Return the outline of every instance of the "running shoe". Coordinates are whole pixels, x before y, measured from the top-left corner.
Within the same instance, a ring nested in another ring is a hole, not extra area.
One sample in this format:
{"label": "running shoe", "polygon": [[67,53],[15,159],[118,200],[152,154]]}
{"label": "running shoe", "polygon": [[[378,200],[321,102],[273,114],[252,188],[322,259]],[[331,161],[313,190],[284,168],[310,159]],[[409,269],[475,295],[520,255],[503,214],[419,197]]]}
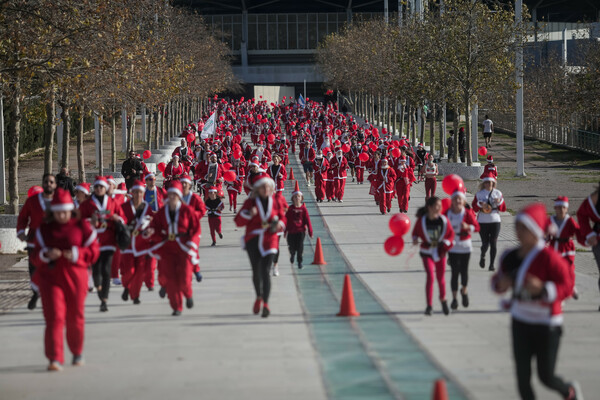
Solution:
{"label": "running shoe", "polygon": [[303,267],[303,266],[302,262],[298,262],[298,269],[302,269]]}
{"label": "running shoe", "polygon": [[447,301],[445,300],[444,299],[441,303],[443,311],[443,312],[445,315],[449,315],[450,311],[448,307]]}
{"label": "running shoe", "polygon": [[255,314],[259,314],[262,303],[262,299],[260,297],[255,300],[253,308],[253,313]]}
{"label": "running shoe", "polygon": [[263,307],[262,314],[262,318],[266,318],[270,315],[270,311],[269,307],[267,303],[265,303]]}
{"label": "running shoe", "polygon": [[485,258],[482,256],[480,259],[480,260],[479,264],[480,268],[484,269],[485,267]]}
{"label": "running shoe", "polygon": [[57,361],[51,361],[47,368],[47,371],[55,372],[59,372],[63,370],[63,369],[59,362]]}
{"label": "running shoe", "polygon": [[101,301],[100,310],[102,312],[107,312],[108,310],[107,303],[103,301],[102,303]]}
{"label": "running shoe", "polygon": [[129,292],[128,288],[125,288],[123,291],[122,295],[121,297],[123,301],[128,301],[129,299]]}
{"label": "running shoe", "polygon": [[141,302],[139,298],[135,298],[137,299],[133,299],[133,304],[135,305],[139,305]]}
{"label": "running shoe", "polygon": [[452,310],[457,310],[458,308],[458,303],[456,298],[455,297],[452,301],[450,306]]}
{"label": "running shoe", "polygon": [[570,387],[569,390],[569,394],[567,398],[565,399],[570,400],[583,400],[583,394],[580,386],[578,382],[577,381],[573,381],[569,383]]}
{"label": "running shoe", "polygon": [[118,278],[113,278],[112,280],[112,284],[115,285],[122,285],[122,283],[120,279]]}
{"label": "running shoe", "polygon": [[495,271],[495,267],[492,265],[489,266],[489,271]]}
{"label": "running shoe", "polygon": [[29,302],[28,303],[27,308],[30,310],[34,310],[36,307],[39,296],[37,292],[34,292]]}
{"label": "running shoe", "polygon": [[279,270],[277,265],[276,265],[274,266],[273,267],[273,276],[278,277],[280,275]]}
{"label": "running shoe", "polygon": [[427,306],[427,307],[424,314],[427,316],[431,316],[432,314],[432,308],[431,306]]}
{"label": "running shoe", "polygon": [[463,307],[468,308],[469,306],[469,297],[467,293],[461,293],[462,301],[462,303]]}
{"label": "running shoe", "polygon": [[172,316],[179,316],[181,315],[181,311],[177,310],[174,310],[172,314]]}
{"label": "running shoe", "polygon": [[223,237],[222,233],[219,232],[218,234],[220,239],[223,239]]}
{"label": "running shoe", "polygon": [[166,289],[165,287],[161,287],[159,291],[159,295],[161,298],[165,298],[166,294]]}
{"label": "running shoe", "polygon": [[290,257],[290,262],[293,266],[294,262],[294,255],[293,253]]}
{"label": "running shoe", "polygon": [[211,247],[212,247],[216,246],[216,242],[214,240],[211,245]]}
{"label": "running shoe", "polygon": [[75,356],[74,354],[72,361],[72,365],[75,366],[83,366],[85,363],[82,355],[79,355]]}

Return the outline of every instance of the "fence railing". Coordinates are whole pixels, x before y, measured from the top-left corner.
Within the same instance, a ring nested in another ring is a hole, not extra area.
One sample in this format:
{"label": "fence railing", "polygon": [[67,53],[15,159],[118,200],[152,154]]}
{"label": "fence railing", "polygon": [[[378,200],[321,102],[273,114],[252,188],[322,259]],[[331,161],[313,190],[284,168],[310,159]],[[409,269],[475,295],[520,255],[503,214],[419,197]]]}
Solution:
{"label": "fence railing", "polygon": [[[570,148],[596,155],[600,155],[600,132],[591,131],[577,128],[582,126],[597,127],[600,120],[600,116],[592,117],[587,116],[585,120],[581,118],[575,118],[571,123],[561,122],[558,117],[552,115],[544,121],[538,121],[529,119],[525,115],[524,130],[524,137],[534,139]],[[516,130],[516,121],[515,114],[509,113],[500,113],[490,110],[479,113],[479,122],[483,121],[485,113],[489,114],[494,123],[495,128],[515,134]]]}

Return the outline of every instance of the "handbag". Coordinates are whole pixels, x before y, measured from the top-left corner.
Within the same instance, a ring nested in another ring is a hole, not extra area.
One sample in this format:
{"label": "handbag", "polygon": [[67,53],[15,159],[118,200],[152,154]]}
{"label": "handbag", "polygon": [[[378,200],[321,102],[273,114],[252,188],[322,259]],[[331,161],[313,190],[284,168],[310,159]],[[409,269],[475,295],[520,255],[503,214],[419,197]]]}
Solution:
{"label": "handbag", "polygon": [[131,234],[128,228],[120,221],[115,221],[115,238],[118,246],[120,250],[125,250],[130,246],[131,242]]}

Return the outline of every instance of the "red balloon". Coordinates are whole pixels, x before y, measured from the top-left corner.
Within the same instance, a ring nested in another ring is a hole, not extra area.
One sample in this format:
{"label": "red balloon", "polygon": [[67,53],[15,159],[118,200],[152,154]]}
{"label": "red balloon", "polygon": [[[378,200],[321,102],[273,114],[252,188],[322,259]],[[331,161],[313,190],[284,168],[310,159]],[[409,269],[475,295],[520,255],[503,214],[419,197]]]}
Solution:
{"label": "red balloon", "polygon": [[260,134],[259,136],[259,140],[262,141],[266,140],[265,139],[265,135],[264,134]]}
{"label": "red balloon", "polygon": [[187,136],[187,140],[188,142],[192,142],[194,141],[196,137],[194,133],[189,133]]}
{"label": "red balloon", "polygon": [[350,145],[346,143],[342,146],[342,150],[344,153],[348,153],[350,150]]}
{"label": "red balloon", "polygon": [[40,193],[43,192],[43,188],[40,186],[35,185],[31,187],[30,187],[27,193],[27,196],[30,197],[35,196],[35,195]]}
{"label": "red balloon", "polygon": [[233,158],[236,159],[240,159],[242,155],[242,151],[238,149],[233,152]]}
{"label": "red balloon", "polygon": [[225,118],[222,114],[220,117],[219,115],[219,120],[222,121],[224,121]]}
{"label": "red balloon", "polygon": [[373,142],[372,141],[369,145],[369,147],[372,151],[376,151],[378,148],[377,144]]}
{"label": "red balloon", "polygon": [[337,147],[341,145],[341,142],[338,140],[337,139],[334,143],[335,146]]}
{"label": "red balloon", "polygon": [[143,151],[143,159],[147,159],[151,157],[151,155],[152,155],[150,150],[147,150]]}
{"label": "red balloon", "polygon": [[450,208],[451,204],[451,199],[449,198],[445,198],[441,200],[442,206],[442,213],[444,213]]}
{"label": "red balloon", "polygon": [[402,237],[400,236],[391,236],[385,241],[384,245],[384,249],[387,254],[391,256],[395,256],[399,255],[402,251],[404,247],[404,241]]}
{"label": "red balloon", "polygon": [[379,132],[377,128],[373,128],[372,131],[373,136],[377,137],[379,136]]}
{"label": "red balloon", "polygon": [[352,125],[352,130],[357,130],[358,126],[355,124]]}
{"label": "red balloon", "polygon": [[442,182],[442,187],[445,193],[449,195],[453,194],[455,191],[460,190],[464,192],[465,188],[463,179],[459,176],[455,174],[451,174],[446,176],[445,176]]}
{"label": "red balloon", "polygon": [[223,164],[223,168],[225,171],[229,171],[232,167],[232,164],[227,162]]}
{"label": "red balloon", "polygon": [[411,223],[410,219],[407,214],[398,213],[398,214],[393,215],[389,222],[389,227],[392,232],[395,236],[402,236],[410,231]]}
{"label": "red balloon", "polygon": [[359,159],[363,162],[367,162],[369,159],[369,155],[366,153],[364,152],[359,155]]}
{"label": "red balloon", "polygon": [[336,135],[339,136],[343,133],[341,131],[340,129],[336,129],[335,132]]}
{"label": "red balloon", "polygon": [[392,151],[392,153],[393,157],[397,158],[401,156],[401,152],[400,149],[396,148],[395,147]]}
{"label": "red balloon", "polygon": [[369,147],[365,145],[362,146],[362,150],[363,152],[367,152],[369,151]]}
{"label": "red balloon", "polygon": [[232,182],[236,180],[236,174],[234,171],[228,170],[223,175],[223,177],[225,181]]}
{"label": "red balloon", "polygon": [[268,142],[271,144],[273,144],[275,140],[275,135],[273,134],[269,134],[267,137]]}
{"label": "red balloon", "polygon": [[481,156],[485,156],[487,153],[487,148],[484,146],[480,146],[478,150],[478,154]]}
{"label": "red balloon", "polygon": [[163,162],[162,162],[157,165],[157,169],[162,172],[164,172],[165,168],[166,168],[166,164]]}

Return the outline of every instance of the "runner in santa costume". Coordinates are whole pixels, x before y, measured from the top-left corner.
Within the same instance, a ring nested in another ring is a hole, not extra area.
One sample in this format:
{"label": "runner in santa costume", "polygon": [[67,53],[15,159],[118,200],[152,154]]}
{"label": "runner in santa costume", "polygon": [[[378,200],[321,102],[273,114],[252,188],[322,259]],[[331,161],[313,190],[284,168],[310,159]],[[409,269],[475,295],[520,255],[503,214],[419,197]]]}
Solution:
{"label": "runner in santa costume", "polygon": [[216,246],[216,235],[218,234],[221,239],[223,238],[221,226],[221,218],[222,212],[224,208],[224,204],[221,197],[218,196],[218,191],[216,187],[210,187],[208,191],[208,197],[206,201],[206,204],[208,216],[208,220],[212,242],[211,246]]}
{"label": "runner in santa costume", "polygon": [[378,187],[377,180],[377,176],[380,168],[380,164],[381,154],[379,151],[375,151],[372,157],[367,165],[367,169],[369,173],[368,179],[371,184],[370,186],[369,193],[370,195],[374,196],[374,199],[377,205],[379,205],[379,197],[377,187]]}
{"label": "runner in santa costume", "polygon": [[[183,196],[182,199],[183,203],[187,205],[195,212],[196,216],[199,221],[206,215],[207,211],[207,207],[201,197],[197,194],[191,191],[192,185],[192,178],[185,173],[180,180],[182,187],[182,192]],[[193,264],[193,272],[196,278],[197,282],[201,282],[203,278],[200,271],[200,267],[199,263]],[[199,244],[201,237],[201,223],[199,222],[198,237],[193,239],[193,242]]]}
{"label": "runner in santa costume", "polygon": [[74,191],[75,193],[74,202],[75,208],[79,209],[79,205],[89,198],[90,194],[90,191],[91,187],[89,183],[83,182],[76,186]]}
{"label": "runner in santa costume", "polygon": [[[30,280],[35,272],[35,264],[31,263],[31,258],[34,245],[35,231],[42,223],[46,215],[46,212],[52,200],[57,187],[56,183],[56,179],[54,175],[48,173],[43,175],[42,184],[43,191],[28,198],[19,213],[16,226],[17,236],[21,241],[27,242],[27,248],[29,256],[29,263],[28,265]],[[33,294],[28,304],[29,311],[35,309],[39,295],[36,285],[32,282],[31,284]]]}
{"label": "runner in santa costume", "polygon": [[327,173],[329,169],[329,162],[324,158],[321,150],[319,150],[313,162],[314,180],[315,191],[315,195],[317,202],[322,202],[325,197],[326,191],[326,185]]}
{"label": "runner in santa costume", "polygon": [[254,156],[258,157],[259,164],[266,164],[272,160],[271,154],[267,148],[266,150],[262,144],[260,144],[257,149],[254,150],[251,155],[253,158]]}
{"label": "runner in santa costume", "polygon": [[426,199],[435,195],[436,188],[437,182],[436,178],[438,174],[438,167],[436,163],[434,163],[434,157],[430,154],[427,158],[427,162],[422,168],[421,174],[425,176],[425,187]]}
{"label": "runner in santa costume", "polygon": [[107,194],[108,186],[107,178],[101,176],[97,176],[94,185],[94,192],[87,201],[81,204],[80,209],[81,219],[89,218],[96,229],[100,246],[100,255],[92,267],[94,282],[98,292],[98,296],[101,302],[100,311],[104,312],[108,311],[107,302],[109,294],[111,273],[111,265],[114,253],[116,249],[116,239],[115,222],[118,221],[124,222],[121,216],[121,209],[113,199]]}
{"label": "runner in santa costume", "polygon": [[176,181],[185,173],[185,166],[180,163],[179,155],[174,155],[171,162],[169,162],[165,168],[164,173],[165,178],[164,185],[166,188],[170,187],[171,182]]}
{"label": "runner in santa costume", "polygon": [[314,174],[313,161],[315,160],[316,154],[314,149],[312,146],[312,140],[308,139],[305,145],[301,147],[299,155],[300,155],[300,161],[303,166],[303,169],[306,176],[306,180],[308,185],[314,182]]}
{"label": "runner in santa costume", "polygon": [[413,239],[413,244],[417,245],[421,239],[420,253],[427,276],[426,285],[426,293],[427,307],[425,311],[425,315],[432,316],[433,289],[434,283],[434,274],[437,279],[439,290],[439,296],[444,314],[448,316],[449,310],[446,299],[445,269],[446,265],[446,254],[453,245],[454,237],[454,231],[446,216],[441,213],[442,206],[440,199],[434,196],[426,200],[425,206],[420,208],[417,212],[417,219],[414,226],[412,235]]}
{"label": "runner in santa costume", "polygon": [[188,169],[191,165],[191,163],[194,157],[194,154],[190,146],[189,147],[186,138],[181,138],[181,145],[176,148],[172,153],[172,157],[178,156],[181,163]]}
{"label": "runner in santa costume", "polygon": [[481,268],[485,268],[485,255],[488,249],[490,249],[490,258],[489,271],[495,271],[494,263],[497,252],[497,241],[501,227],[501,218],[499,212],[506,212],[506,205],[502,193],[496,187],[496,180],[490,172],[482,178],[482,182],[479,187],[479,191],[475,195],[472,204],[473,211],[477,213],[477,219],[480,225],[480,234],[482,242],[480,260],[479,264]]}
{"label": "runner in santa costume", "polygon": [[200,223],[194,211],[188,206],[182,202],[183,195],[181,182],[173,181],[168,191],[168,199],[166,204],[156,213],[149,226],[144,232],[144,236],[155,244],[151,249],[152,253],[159,257],[159,273],[163,272],[166,279],[166,291],[173,311],[172,315],[177,316],[181,314],[183,307],[183,300],[185,296],[187,308],[193,308],[192,288],[191,284],[192,276],[192,265],[198,263],[198,243],[193,241],[200,237]]}
{"label": "runner in santa costume", "polygon": [[461,289],[461,298],[462,306],[466,308],[469,306],[469,299],[467,290],[468,282],[468,273],[469,261],[472,250],[472,246],[471,235],[475,232],[479,232],[480,227],[475,214],[467,204],[466,194],[462,191],[455,191],[451,196],[451,205],[444,214],[448,219],[455,233],[454,242],[453,246],[448,252],[448,263],[451,269],[451,287],[453,298],[450,308],[455,311],[458,307],[457,295],[458,291],[458,282],[460,277]]}
{"label": "runner in santa costume", "polygon": [[149,224],[154,213],[148,203],[144,202],[145,187],[143,182],[136,180],[130,190],[131,200],[125,203],[121,206],[122,214],[126,224],[131,232],[131,243],[129,248],[121,251],[121,271],[122,283],[124,288],[122,296],[122,301],[128,301],[130,296],[134,304],[140,304],[140,292],[145,278],[149,243],[140,234]]}
{"label": "runner in santa costume", "polygon": [[483,177],[491,174],[493,177],[497,179],[498,173],[497,168],[493,162],[493,158],[492,155],[488,155],[487,158],[487,163],[484,167],[484,171],[480,179],[483,179]]}
{"label": "runner in santa costume", "polygon": [[348,162],[344,155],[342,149],[336,149],[336,156],[330,160],[330,168],[334,173],[334,200],[341,202],[343,202],[345,187],[347,176]]}
{"label": "runner in santa costume", "polygon": [[399,209],[401,213],[407,213],[408,211],[409,202],[411,185],[414,180],[414,174],[411,169],[407,167],[407,161],[405,157],[401,155],[396,173],[397,177],[396,186],[396,192],[398,200]]}
{"label": "runner in santa costume", "polygon": [[76,366],[83,365],[84,319],[84,311],[88,277],[87,271],[88,265],[95,262],[99,255],[99,245],[96,239],[96,232],[90,225],[88,221],[72,218],[73,203],[69,192],[58,188],[48,208],[51,213],[51,217],[39,225],[35,234],[34,247],[31,252],[31,261],[37,267],[33,278],[40,291],[43,305],[44,318],[46,322],[45,337],[45,353],[50,363],[48,367],[48,371],[60,371],[64,362],[63,342],[65,323],[67,343],[73,355],[72,364]]}
{"label": "runner in santa costume", "polygon": [[327,162],[328,164],[328,168],[325,181],[325,193],[328,202],[335,201],[335,170],[331,167],[331,163],[333,159],[333,153],[329,149],[325,149],[324,154],[325,152]]}
{"label": "runner in santa costume", "polygon": [[557,252],[545,246],[544,238],[551,225],[546,213],[546,207],[539,202],[526,207],[517,215],[515,228],[520,247],[505,252],[501,258],[499,272],[492,277],[492,287],[495,292],[502,294],[512,289],[511,301],[504,301],[505,308],[510,309],[512,317],[512,333],[513,349],[519,393],[522,399],[536,399],[531,385],[531,361],[535,356],[539,380],[548,388],[558,392],[566,399],[582,399],[577,383],[567,383],[555,374],[555,369],[563,324],[562,302],[571,295],[573,287],[568,264]]}
{"label": "runner in santa costume", "polygon": [[365,153],[361,153],[356,157],[355,162],[355,168],[356,178],[357,184],[364,184],[364,172],[368,162],[368,158],[364,161],[360,158],[362,154],[367,154],[367,158],[369,154],[365,152]]}
{"label": "runner in santa costume", "polygon": [[266,173],[260,173],[253,176],[251,181],[253,189],[252,194],[244,203],[234,220],[238,227],[246,226],[246,232],[244,237],[245,247],[249,257],[253,272],[253,282],[256,294],[256,298],[253,309],[254,314],[258,314],[263,304],[262,317],[268,317],[270,313],[268,302],[270,293],[271,283],[270,272],[274,257],[278,250],[279,237],[278,233],[285,229],[286,221],[285,214],[287,205],[283,197],[274,195],[275,183]]}
{"label": "runner in santa costume", "polygon": [[[597,265],[599,272],[600,270],[600,200],[599,189],[597,189],[583,201],[577,212],[577,216],[580,226],[579,237],[579,241],[582,245],[591,246]],[[600,277],[598,282],[599,290],[600,288]]]}
{"label": "runner in santa costume", "polygon": [[217,155],[211,152],[208,162],[202,166],[201,176],[202,187],[206,195],[208,192],[208,188],[214,186],[220,191],[222,190],[223,176],[224,170],[222,165],[218,161]]}
{"label": "runner in santa costume", "polygon": [[243,187],[243,183],[245,179],[246,173],[246,169],[242,162],[238,159],[234,158],[232,162],[232,166],[230,170],[235,172],[236,176],[235,180],[231,182],[226,182],[227,186],[228,198],[229,196],[230,211],[237,212],[237,197],[242,191]]}
{"label": "runner in santa costume", "polygon": [[268,167],[267,172],[271,178],[275,181],[276,190],[276,194],[283,195],[285,180],[287,180],[287,173],[285,167],[281,162],[281,157],[277,154],[273,156],[273,161],[272,165]]}
{"label": "runner in santa costume", "polygon": [[293,267],[295,256],[297,260],[299,269],[303,269],[303,257],[304,239],[307,232],[312,239],[313,235],[312,227],[309,215],[305,205],[303,202],[304,198],[302,192],[298,190],[292,193],[292,205],[290,205],[286,213],[286,223],[285,236],[287,239],[288,247],[290,255],[290,261]]}
{"label": "runner in santa costume", "polygon": [[396,174],[393,168],[388,165],[388,160],[385,158],[381,160],[381,166],[376,179],[379,184],[378,191],[379,189],[379,208],[382,215],[391,212],[392,198],[394,195],[394,188],[396,180]]}
{"label": "runner in santa costume", "polygon": [[[111,197],[111,198],[119,210],[121,206],[126,200],[126,187],[125,183],[117,184],[117,183],[112,175],[106,176],[109,187],[107,191],[107,195]],[[119,248],[116,248],[111,263],[111,277],[113,285],[121,285],[122,283],[119,277],[119,271],[121,263],[121,252]],[[133,181],[130,183],[133,184]]]}
{"label": "runner in santa costume", "polygon": [[[573,237],[579,237],[579,232],[580,228],[578,223],[568,214],[569,200],[567,196],[560,196],[554,200],[555,215],[550,217],[553,228],[547,239],[549,246],[555,250],[566,260],[569,265],[570,278],[575,286],[576,279],[575,274],[575,266],[574,262],[576,253]],[[572,294],[573,299],[577,300],[579,296],[574,285]]]}
{"label": "runner in santa costume", "polygon": [[[145,176],[145,180],[146,186],[144,196],[144,201],[149,204],[152,211],[155,212],[161,208],[167,196],[166,190],[157,186],[156,185],[156,179],[155,174],[151,172]],[[146,270],[144,282],[149,291],[154,291],[155,274],[157,265],[156,259],[150,255],[147,255],[146,260]]]}

